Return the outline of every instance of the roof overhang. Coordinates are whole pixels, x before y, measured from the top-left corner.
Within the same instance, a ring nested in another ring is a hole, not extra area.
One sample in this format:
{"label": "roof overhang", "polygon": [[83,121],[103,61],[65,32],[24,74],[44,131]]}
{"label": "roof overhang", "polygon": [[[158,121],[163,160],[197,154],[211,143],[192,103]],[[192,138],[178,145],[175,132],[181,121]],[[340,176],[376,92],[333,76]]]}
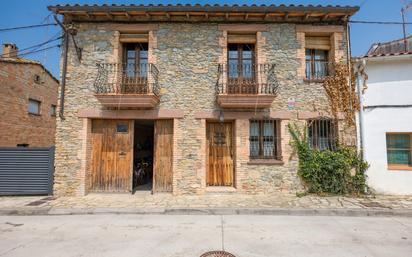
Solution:
{"label": "roof overhang", "polygon": [[306,6],[300,5],[268,5],[249,5],[162,5],[55,5],[47,8],[54,13],[64,15],[66,21],[105,21],[128,22],[148,21],[181,22],[237,22],[298,22],[302,23],[325,22],[345,22],[355,13],[360,9],[356,6],[316,6],[310,5]]}

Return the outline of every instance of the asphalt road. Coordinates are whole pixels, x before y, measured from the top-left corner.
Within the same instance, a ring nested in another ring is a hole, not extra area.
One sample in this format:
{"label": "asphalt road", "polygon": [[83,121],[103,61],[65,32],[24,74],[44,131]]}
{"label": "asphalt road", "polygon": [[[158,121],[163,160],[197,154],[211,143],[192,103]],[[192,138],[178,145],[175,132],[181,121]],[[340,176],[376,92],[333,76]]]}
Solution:
{"label": "asphalt road", "polygon": [[251,216],[241,215],[237,216],[177,215],[73,215],[71,216],[0,216],[0,256],[44,257],[49,256],[65,257],[70,256],[96,256],[103,257],[110,256],[121,257],[125,256],[142,257],[197,257],[207,251],[224,249],[237,257],[284,256],[346,256],[396,256],[407,257],[412,256],[412,218],[386,217],[276,216]]}

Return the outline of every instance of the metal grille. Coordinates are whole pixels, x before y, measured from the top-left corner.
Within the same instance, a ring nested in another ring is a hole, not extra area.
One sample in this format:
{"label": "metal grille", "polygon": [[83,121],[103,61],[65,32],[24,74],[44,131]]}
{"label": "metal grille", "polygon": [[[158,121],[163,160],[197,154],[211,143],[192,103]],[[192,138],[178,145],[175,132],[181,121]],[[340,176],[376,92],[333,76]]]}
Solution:
{"label": "metal grille", "polygon": [[236,257],[236,256],[230,253],[223,251],[209,251],[211,252],[207,252],[201,255],[200,257]]}
{"label": "metal grille", "polygon": [[154,64],[146,63],[136,64],[118,63],[97,63],[98,73],[94,84],[95,94],[148,94],[152,93],[159,96],[159,88],[158,81],[159,71]]}
{"label": "metal grille", "polygon": [[312,149],[325,150],[336,150],[338,138],[337,133],[337,123],[329,119],[319,119],[317,120],[308,120],[308,141],[309,145]]}
{"label": "metal grille", "polygon": [[281,160],[280,137],[280,120],[275,120],[268,119],[266,120],[250,120],[250,134],[249,138],[250,146],[250,158],[255,159],[274,159]]}
{"label": "metal grille", "polygon": [[260,65],[252,64],[219,64],[218,69],[218,80],[216,86],[216,94],[268,94],[275,95],[277,94],[279,85],[275,73],[275,64],[258,64]]}
{"label": "metal grille", "polygon": [[45,195],[52,194],[54,163],[54,148],[35,148],[18,147],[14,148],[0,148],[0,195]]}

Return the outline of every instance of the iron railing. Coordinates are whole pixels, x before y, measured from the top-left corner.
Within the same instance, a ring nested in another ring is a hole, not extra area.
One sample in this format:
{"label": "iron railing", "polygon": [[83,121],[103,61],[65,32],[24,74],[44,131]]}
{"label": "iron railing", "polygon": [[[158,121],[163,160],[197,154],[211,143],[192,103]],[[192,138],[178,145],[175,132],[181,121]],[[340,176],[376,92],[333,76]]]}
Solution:
{"label": "iron railing", "polygon": [[320,61],[306,60],[306,79],[309,80],[324,80],[327,76],[332,75],[333,71],[333,62],[324,61]]}
{"label": "iron railing", "polygon": [[133,64],[113,63],[97,63],[98,73],[94,83],[95,94],[152,94],[159,95],[159,86],[158,81],[159,71],[155,65],[147,63],[137,65]]}
{"label": "iron railing", "polygon": [[270,94],[275,95],[278,90],[278,82],[275,73],[275,64],[261,64],[257,65],[253,64],[218,64],[218,79],[216,85],[216,94]]}

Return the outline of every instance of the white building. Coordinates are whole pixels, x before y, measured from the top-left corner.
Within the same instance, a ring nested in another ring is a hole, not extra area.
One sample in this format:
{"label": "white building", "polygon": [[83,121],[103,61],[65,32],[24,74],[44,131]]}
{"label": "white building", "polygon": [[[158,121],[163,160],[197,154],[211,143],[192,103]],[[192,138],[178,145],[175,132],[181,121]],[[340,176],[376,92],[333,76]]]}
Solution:
{"label": "white building", "polygon": [[367,83],[367,88],[364,95],[363,136],[364,155],[370,166],[367,173],[369,186],[378,193],[387,194],[393,194],[412,195],[412,76],[412,36],[407,39],[409,47],[406,52],[403,39],[385,43],[373,45],[366,56],[360,59],[366,61],[365,71],[368,76]]}

